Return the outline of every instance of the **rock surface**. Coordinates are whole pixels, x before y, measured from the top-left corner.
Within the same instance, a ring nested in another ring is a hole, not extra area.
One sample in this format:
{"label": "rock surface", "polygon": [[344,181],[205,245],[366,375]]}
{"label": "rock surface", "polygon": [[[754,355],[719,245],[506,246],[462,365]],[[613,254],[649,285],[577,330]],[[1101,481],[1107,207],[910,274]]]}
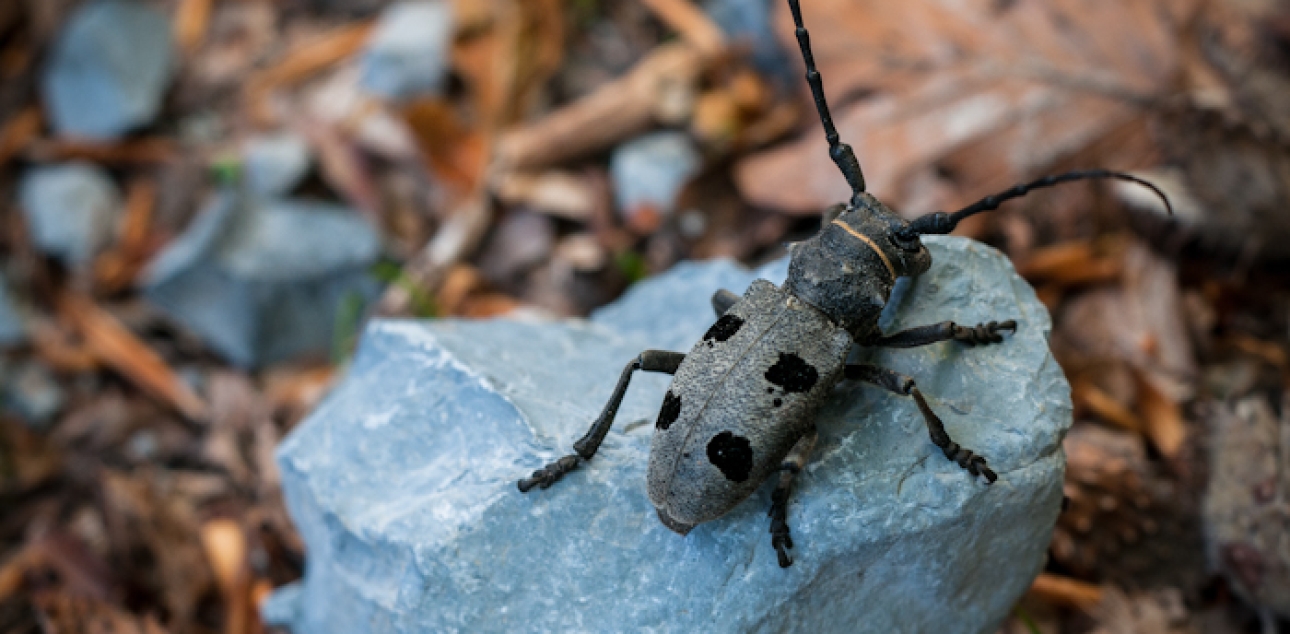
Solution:
{"label": "rock surface", "polygon": [[76,267],[89,264],[97,253],[110,242],[123,206],[120,191],[105,171],[95,165],[86,163],[71,163],[60,165],[36,168],[26,174],[21,184],[20,201],[31,237],[41,252],[59,258],[66,265]]}
{"label": "rock surface", "polygon": [[132,0],[98,0],[83,5],[67,23],[54,45],[42,78],[43,95],[54,127],[60,134],[98,139],[115,139],[134,129],[150,123],[158,113],[175,68],[170,25],[165,15],[145,3]]}
{"label": "rock surface", "polygon": [[1060,504],[1064,459],[1060,444],[1071,418],[1068,385],[1047,347],[1050,320],[1030,289],[998,252],[965,239],[925,237],[936,261],[928,275],[898,287],[882,324],[887,331],[949,319],[967,323],[1015,316],[1022,326],[1002,345],[970,349],[948,342],[917,349],[854,353],[915,377],[955,439],[987,456],[1000,481],[988,487],[948,461],[932,446],[914,403],[870,386],[842,383],[819,417],[821,437],[811,464],[801,474],[789,510],[796,563],[779,569],[768,531],[769,485],[727,515],[680,537],[660,524],[646,496],[645,471],[652,427],[669,377],[638,373],[600,454],[548,490],[518,494],[515,481],[569,450],[604,404],[624,363],[647,347],[686,351],[714,320],[708,298],[720,286],[741,292],[756,276],[782,282],[786,260],[751,273],[727,262],[688,264],[641,284],[587,322],[378,322],[370,327],[345,381],[284,443],[278,454],[287,502],[308,547],[307,577],[266,604],[265,615],[297,632],[519,632],[560,631],[763,632],[992,632],[1040,569]]}
{"label": "rock surface", "polygon": [[447,57],[453,31],[453,17],[451,3],[441,0],[421,0],[393,4],[384,10],[361,60],[361,84],[368,92],[392,99],[402,99],[429,93],[438,93],[447,69]]}
{"label": "rock surface", "polygon": [[255,196],[224,192],[191,225],[150,264],[144,280],[145,296],[233,363],[246,368],[306,354],[325,354],[333,343],[338,314],[351,299],[364,304],[374,298],[379,289],[368,269],[380,255],[379,237],[364,220],[344,207],[314,201],[261,199]]}
{"label": "rock surface", "polygon": [[292,133],[280,133],[251,137],[242,146],[244,180],[248,189],[267,197],[284,196],[290,193],[308,174],[312,161],[309,144],[302,136]]}

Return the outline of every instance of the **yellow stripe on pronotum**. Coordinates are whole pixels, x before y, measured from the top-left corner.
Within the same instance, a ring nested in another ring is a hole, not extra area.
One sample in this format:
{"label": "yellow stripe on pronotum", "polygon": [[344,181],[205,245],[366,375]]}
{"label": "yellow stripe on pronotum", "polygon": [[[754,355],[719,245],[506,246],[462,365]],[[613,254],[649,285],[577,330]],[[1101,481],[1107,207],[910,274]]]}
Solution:
{"label": "yellow stripe on pronotum", "polygon": [[879,257],[891,275],[893,280],[898,277],[887,255],[867,236],[860,233],[839,219],[836,219],[831,223],[840,227],[845,231],[868,245]]}

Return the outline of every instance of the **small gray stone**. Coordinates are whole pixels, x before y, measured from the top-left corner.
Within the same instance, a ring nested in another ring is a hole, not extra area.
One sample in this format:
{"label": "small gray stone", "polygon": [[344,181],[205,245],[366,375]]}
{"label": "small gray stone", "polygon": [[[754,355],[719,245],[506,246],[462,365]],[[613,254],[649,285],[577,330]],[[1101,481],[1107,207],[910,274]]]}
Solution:
{"label": "small gray stone", "polygon": [[620,212],[630,216],[646,205],[665,215],[672,213],[680,190],[702,169],[702,158],[690,137],[682,132],[660,132],[644,135],[617,147],[610,158],[610,171],[617,207]]}
{"label": "small gray stone", "polygon": [[152,121],[160,110],[166,90],[175,69],[170,25],[165,15],[144,3],[131,0],[98,0],[87,3],[72,16],[55,42],[42,77],[42,90],[53,125],[59,134],[97,139],[113,139]]}
{"label": "small gray stone", "polygon": [[733,42],[750,48],[753,65],[765,75],[781,82],[800,79],[789,57],[780,45],[778,36],[772,25],[773,10],[782,6],[781,0],[708,0],[702,5],[709,16]]}
{"label": "small gray stone", "polygon": [[284,196],[292,191],[308,173],[311,166],[310,147],[304,138],[291,132],[253,137],[243,145],[243,171],[245,185],[255,193],[268,197]]}
{"label": "small gray stone", "polygon": [[17,345],[25,341],[27,336],[27,330],[22,311],[16,303],[10,292],[6,281],[0,278],[0,347],[7,347]]}
{"label": "small gray stone", "polygon": [[239,367],[252,367],[302,355],[326,353],[332,344],[338,315],[348,301],[369,302],[380,289],[367,271],[380,255],[379,237],[364,220],[346,208],[326,203],[298,200],[272,200],[224,192],[194,221],[185,233],[153,260],[145,274],[145,297],[202,338],[211,347]]}
{"label": "small gray stone", "polygon": [[401,99],[439,91],[448,65],[447,57],[453,32],[453,17],[451,3],[441,0],[398,2],[385,9],[363,55],[361,62],[361,85],[369,92],[391,99]]}
{"label": "small gray stone", "polygon": [[111,241],[123,204],[119,190],[107,173],[95,165],[83,162],[34,169],[27,173],[21,184],[20,199],[30,234],[38,249],[44,253],[58,258],[71,267],[89,264],[97,253]]}
{"label": "small gray stone", "polygon": [[932,445],[914,403],[874,387],[843,382],[818,416],[821,438],[813,459],[799,478],[789,512],[796,561],[789,570],[778,567],[768,531],[769,485],[727,515],[680,537],[660,524],[647,497],[644,477],[653,424],[670,376],[637,372],[614,427],[597,456],[548,490],[518,494],[515,481],[569,450],[603,406],[624,364],[646,347],[687,351],[714,320],[708,298],[719,286],[740,292],[756,277],[783,281],[785,261],[752,273],[727,262],[683,265],[639,285],[589,322],[377,322],[370,327],[346,379],[279,450],[285,496],[310,553],[305,579],[273,609],[298,632],[522,632],[567,631],[746,632],[993,632],[1040,569],[1060,504],[1064,462],[1061,440],[1072,419],[1068,385],[1048,349],[1049,315],[999,252],[962,238],[927,237],[935,263],[927,275],[899,284],[882,322],[887,331],[951,319],[966,323],[1016,317],[1021,328],[1002,345],[968,348],[949,342],[910,350],[862,350],[861,357],[915,377],[955,439],[987,456],[1000,481],[987,487],[950,462]]}
{"label": "small gray stone", "polygon": [[35,361],[26,361],[11,367],[4,367],[0,372],[3,377],[4,408],[14,413],[33,429],[42,430],[46,428],[57,413],[61,411],[66,401],[66,395],[49,368],[42,363]]}

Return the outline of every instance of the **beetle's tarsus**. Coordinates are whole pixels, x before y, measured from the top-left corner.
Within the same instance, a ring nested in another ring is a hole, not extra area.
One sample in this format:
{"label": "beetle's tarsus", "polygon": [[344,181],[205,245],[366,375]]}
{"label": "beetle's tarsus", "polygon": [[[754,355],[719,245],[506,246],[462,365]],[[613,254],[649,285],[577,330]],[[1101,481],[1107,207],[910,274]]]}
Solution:
{"label": "beetle's tarsus", "polygon": [[868,346],[900,348],[911,348],[951,340],[960,342],[969,346],[984,345],[1003,342],[1001,331],[1005,330],[1016,333],[1017,323],[1014,319],[1001,322],[993,321],[968,327],[962,326],[950,320],[926,326],[907,329],[863,343]]}
{"label": "beetle's tarsus", "polygon": [[1003,337],[1000,331],[1006,330],[1015,333],[1017,325],[1016,320],[1007,320],[1002,322],[992,321],[971,327],[955,326],[953,339],[969,346],[984,345],[1003,342]]}
{"label": "beetle's tarsus", "polygon": [[521,493],[526,493],[535,487],[546,489],[559,480],[566,474],[576,468],[581,463],[581,458],[575,454],[565,456],[554,462],[550,463],[541,469],[537,470],[528,478],[521,479],[517,484]]}

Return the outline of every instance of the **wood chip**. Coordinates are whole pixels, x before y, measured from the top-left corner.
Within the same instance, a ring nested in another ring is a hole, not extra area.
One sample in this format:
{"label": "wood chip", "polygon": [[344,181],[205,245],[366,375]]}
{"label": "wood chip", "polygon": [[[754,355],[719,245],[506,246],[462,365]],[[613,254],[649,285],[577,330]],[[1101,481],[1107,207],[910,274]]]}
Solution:
{"label": "wood chip", "polygon": [[1141,372],[1136,373],[1138,380],[1139,408],[1144,424],[1144,431],[1155,447],[1167,458],[1177,458],[1186,441],[1188,434],[1179,404],[1157,388],[1155,382]]}
{"label": "wood chip", "polygon": [[175,10],[173,21],[174,39],[180,51],[186,55],[192,53],[200,47],[203,42],[210,24],[214,0],[180,0]]}
{"label": "wood chip", "polygon": [[656,122],[676,124],[688,119],[696,96],[698,78],[705,68],[704,55],[688,42],[671,42],[655,48],[626,75],[603,85],[593,93],[565,106],[528,126],[502,134],[497,150],[498,169],[516,171],[537,169],[605,149],[646,130]]}
{"label": "wood chip", "polygon": [[1105,590],[1100,586],[1070,578],[1048,573],[1041,573],[1036,579],[1029,590],[1030,594],[1048,603],[1061,606],[1078,608],[1087,611],[1097,606],[1101,601]]}
{"label": "wood chip", "polygon": [[145,392],[171,405],[190,420],[199,421],[206,420],[208,409],[206,404],[165,362],[158,354],[126,328],[120,321],[97,305],[89,298],[74,292],[65,292],[59,300],[59,311],[76,328],[84,339],[87,347],[101,362],[125,376]]}
{"label": "wood chip", "polygon": [[95,280],[99,289],[109,294],[121,291],[130,285],[146,263],[147,258],[150,254],[147,249],[150,230],[157,201],[157,185],[151,178],[140,178],[131,182],[127,193],[126,210],[121,222],[120,238],[115,247],[99,256],[94,269]]}
{"label": "wood chip", "polygon": [[726,48],[725,34],[703,11],[687,0],[642,0],[642,4],[649,8],[663,23],[679,33],[707,59],[711,59],[720,55]]}
{"label": "wood chip", "polygon": [[19,154],[39,135],[43,120],[42,113],[39,107],[29,106],[7,121],[0,130],[0,166],[4,165]]}
{"label": "wood chip", "polygon": [[1073,381],[1072,386],[1072,398],[1075,403],[1086,408],[1102,419],[1127,430],[1140,433],[1144,431],[1145,425],[1132,409],[1095,385],[1088,381]]}

